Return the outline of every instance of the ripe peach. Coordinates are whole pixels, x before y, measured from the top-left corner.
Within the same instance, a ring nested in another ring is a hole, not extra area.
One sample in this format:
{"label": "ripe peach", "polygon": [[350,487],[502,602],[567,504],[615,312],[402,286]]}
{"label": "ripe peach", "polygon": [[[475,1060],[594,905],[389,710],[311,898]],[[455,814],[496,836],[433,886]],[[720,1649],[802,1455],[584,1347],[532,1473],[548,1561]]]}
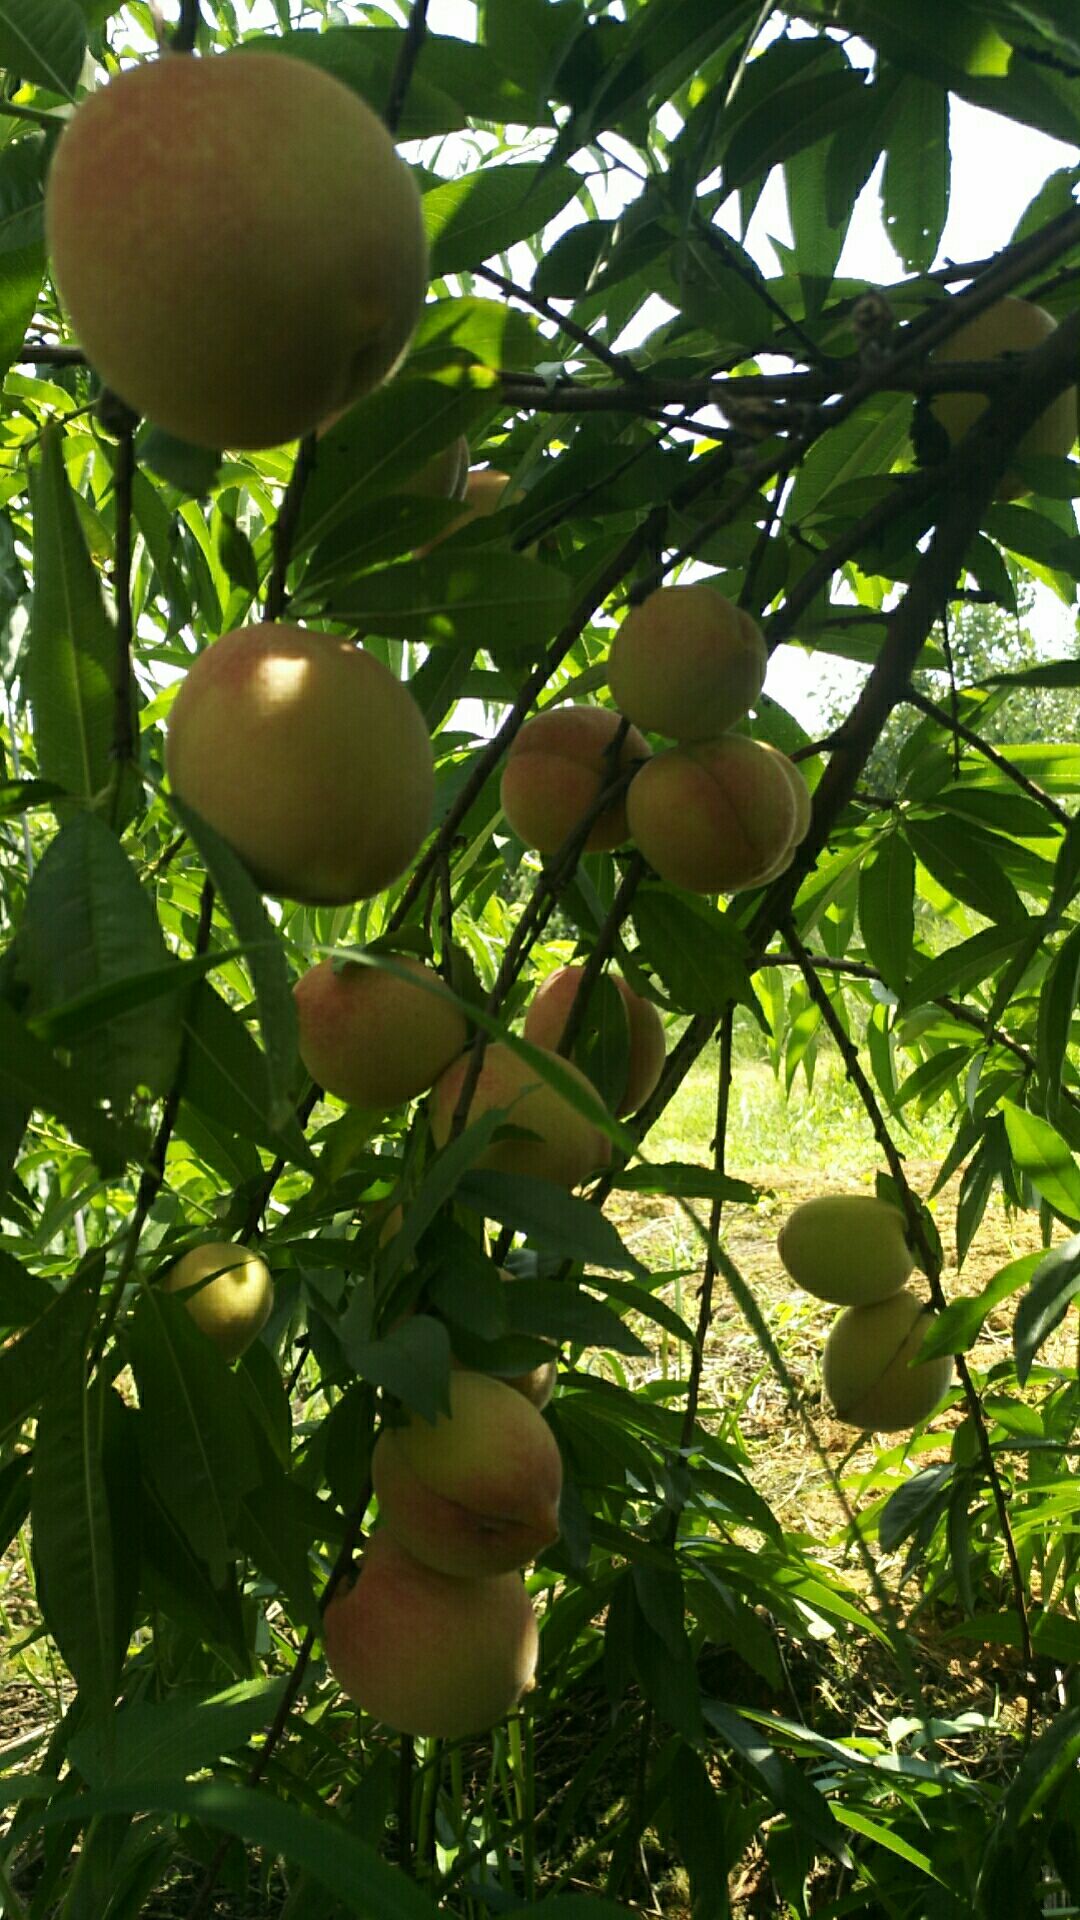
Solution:
{"label": "ripe peach", "polygon": [[[524,725],[509,748],[499,794],[508,825],[526,845],[548,855],[557,851],[617,774],[649,756],[649,749],[642,735],[631,725],[618,753],[617,764],[609,765],[606,756],[620,725],[620,716],[603,708],[580,705],[547,709]],[[621,798],[606,808],[594,821],[585,844],[587,851],[611,850],[627,840],[627,804]]]}
{"label": "ripe peach", "polygon": [[[631,990],[622,977],[612,973],[607,976],[620,994],[629,1026],[629,1056],[625,1091],[615,1107],[616,1116],[634,1112],[649,1097],[658,1082],[665,1060],[665,1036],[659,1013],[653,1004]],[[527,1009],[523,1031],[525,1040],[557,1052],[585,970],[580,967],[564,967],[547,976]]]}
{"label": "ripe peach", "polygon": [[[492,1108],[509,1108],[506,1125],[538,1137],[495,1139],[475,1163],[477,1167],[515,1174],[529,1174],[571,1188],[607,1164],[610,1157],[609,1139],[506,1045],[494,1042],[486,1047],[479,1078],[469,1106],[468,1119],[475,1120]],[[438,1079],[431,1095],[431,1130],[437,1146],[447,1142],[468,1066],[468,1056],[461,1057]],[[563,1063],[595,1100],[595,1090],[584,1074],[570,1063]]]}
{"label": "ripe peach", "polygon": [[685,742],[715,738],[744,717],[760,694],[769,658],[763,637],[755,621],[710,584],[661,587],[628,613],[611,644],[607,679],[615,704],[638,726]]}
{"label": "ripe peach", "polygon": [[[1024,352],[1041,344],[1056,328],[1056,322],[1046,310],[1032,302],[1009,295],[985,309],[932,352],[936,364],[993,359],[1008,353]],[[1065,457],[1076,439],[1078,390],[1072,387],[1059,395],[1026,432],[1016,449],[1018,456]],[[966,434],[988,405],[987,396],[969,391],[934,395],[930,409],[954,444]],[[997,485],[995,499],[1009,500],[1031,490],[1018,471],[1007,471]]]}
{"label": "ripe peach", "polygon": [[82,101],[61,138],[47,181],[47,241],[56,279],[81,343],[100,376],[129,406],[188,441],[214,448],[272,446],[304,434],[384,378],[405,349],[423,302],[427,275],[426,243],[416,187],[380,120],[353,91],[312,64],[272,54],[235,51],[210,58],[164,59],[130,68]]}
{"label": "ripe peach", "polygon": [[383,1521],[396,1540],[421,1561],[443,1573],[466,1577],[488,1576],[521,1567],[557,1537],[562,1468],[557,1442],[531,1401],[492,1376],[464,1371],[450,1373],[450,1414],[430,1423],[413,1413],[402,1427],[384,1427],[372,1455],[373,1484]]}
{"label": "ripe peach", "polygon": [[304,1066],[318,1084],[353,1105],[380,1110],[399,1105],[428,1089],[466,1044],[467,1024],[434,969],[411,957],[394,956],[395,964],[425,984],[416,987],[376,967],[326,959],[302,976],[294,989],[299,1025],[299,1050]]}
{"label": "ripe peach", "polygon": [[914,1258],[905,1236],[905,1219],[898,1209],[870,1195],[841,1195],[820,1195],[801,1204],[790,1214],[778,1236],[778,1251],[786,1269],[799,1286],[815,1297],[842,1305],[867,1305],[886,1298],[901,1289],[913,1270]]}
{"label": "ripe peach", "polygon": [[349,1592],[336,1595],[326,1610],[322,1627],[328,1663],[343,1692],[365,1711],[401,1733],[452,1739],[485,1731],[503,1717],[533,1684],[539,1642],[535,1617],[522,1580],[515,1573],[477,1580],[452,1578],[418,1562],[382,1528],[368,1541],[359,1579]]}
{"label": "ripe peach", "polygon": [[174,790],[231,844],[265,891],[316,904],[343,904],[378,893],[403,871],[428,829],[434,793],[431,745],[423,718],[407,689],[381,663],[343,637],[287,625],[263,624],[228,633],[205,650],[189,671],[171,711],[165,762]]}
{"label": "ripe peach", "polygon": [[792,849],[800,820],[793,784],[780,754],[745,736],[731,734],[658,754],[642,768],[630,787],[627,810],[631,833],[640,850],[665,882],[705,893],[735,892],[760,883]]}
{"label": "ripe peach", "polygon": [[239,1357],[256,1339],[271,1313],[274,1289],[265,1261],[242,1246],[225,1242],[207,1242],[188,1251],[165,1273],[160,1284],[165,1291],[183,1293],[192,1288],[184,1302],[192,1319],[230,1361]]}
{"label": "ripe peach", "polygon": [[864,1430],[886,1432],[910,1428],[931,1414],[950,1385],[954,1361],[947,1355],[915,1367],[911,1364],[918,1353],[934,1315],[932,1309],[903,1288],[872,1304],[848,1306],[836,1319],[825,1346],[822,1366],[824,1390],[842,1422]]}

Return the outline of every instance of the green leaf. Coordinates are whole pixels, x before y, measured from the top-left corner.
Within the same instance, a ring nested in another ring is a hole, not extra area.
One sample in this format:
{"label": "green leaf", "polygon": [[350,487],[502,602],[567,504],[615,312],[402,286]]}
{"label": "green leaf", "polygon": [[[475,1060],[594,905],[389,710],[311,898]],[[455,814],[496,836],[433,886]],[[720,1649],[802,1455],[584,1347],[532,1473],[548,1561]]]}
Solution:
{"label": "green leaf", "polygon": [[47,1048],[28,1029],[5,1002],[0,999],[0,1095],[8,1095],[32,1107],[54,1114],[91,1153],[103,1175],[114,1176],[122,1173],[131,1150],[128,1141],[89,1097],[80,1073],[61,1065]]}
{"label": "green leaf", "polygon": [[1001,1103],[1013,1159],[1047,1203],[1071,1223],[1080,1223],[1080,1172],[1065,1141],[1047,1122],[1007,1100]]}
{"label": "green leaf", "polygon": [[472,654],[484,647],[497,661],[512,664],[547,641],[561,627],[569,608],[570,581],[558,568],[540,564],[517,554],[471,550],[453,541],[420,560],[385,568],[348,581],[320,598],[324,615],[388,637],[399,637],[430,646],[449,646]]}
{"label": "green leaf", "polygon": [[269,1119],[274,1128],[286,1127],[291,1117],[300,1070],[297,1018],[284,950],[260,894],[238,857],[220,835],[173,793],[169,805],[195,845],[241,941],[254,985],[270,1092]]}
{"label": "green leaf", "polygon": [[1035,1357],[1046,1340],[1063,1319],[1071,1302],[1080,1292],[1080,1235],[1075,1235],[1051,1249],[1035,1270],[1029,1290],[1020,1304],[1015,1317],[1013,1337],[1017,1376],[1021,1386],[1027,1382]]}
{"label": "green leaf", "polygon": [[950,181],[949,92],[930,82],[909,75],[900,82],[891,121],[882,189],[882,208],[886,230],[907,272],[926,273],[933,266],[948,210]]}
{"label": "green leaf", "polygon": [[45,270],[45,254],[43,234],[43,158],[46,144],[38,135],[18,140],[0,153],[0,375],[4,374],[19,352],[32,319]]}
{"label": "green leaf", "polygon": [[431,1423],[440,1413],[449,1414],[450,1341],[444,1324],[421,1312],[394,1327],[381,1340],[358,1339],[351,1335],[348,1313],[340,1326],[340,1336],[351,1365],[362,1379],[387,1390]]}
{"label": "green leaf", "polygon": [[644,957],[659,976],[678,1009],[691,1013],[718,1013],[729,1000],[744,1004],[753,1000],[746,964],[746,943],[739,928],[717,911],[665,888],[647,886],[640,889],[634,901],[633,920]]}
{"label": "green leaf", "polygon": [[856,480],[864,485],[869,475],[888,474],[908,439],[912,403],[910,397],[884,391],[870,396],[857,412],[817,440],[798,468],[787,512],[796,523],[811,517],[815,511],[828,504],[829,496]]}
{"label": "green leaf", "polygon": [[221,1583],[232,1549],[234,1530],[242,1496],[258,1484],[259,1468],[243,1390],[211,1339],[198,1328],[183,1304],[160,1288],[146,1289],[134,1310],[129,1330],[132,1364],[138,1386],[144,1471],[200,1558],[205,1560],[216,1583]]}
{"label": "green leaf", "polygon": [[347,1913],[369,1920],[434,1920],[436,1910],[412,1879],[380,1858],[373,1848],[357,1838],[339,1821],[282,1800],[270,1791],[242,1787],[233,1780],[184,1783],[173,1777],[160,1782],[144,1780],[72,1797],[64,1796],[36,1817],[41,1825],[50,1826],[126,1813],[164,1813],[177,1815],[236,1836],[249,1845],[284,1857],[303,1869],[333,1894]]}
{"label": "green leaf", "polygon": [[185,1050],[182,1094],[211,1124],[221,1125],[313,1172],[316,1161],[295,1117],[279,1127],[273,1123],[274,1102],[266,1059],[240,1019],[207,980],[199,985],[184,1016]]}
{"label": "green leaf", "polygon": [[427,460],[461,434],[469,432],[494,407],[489,393],[472,389],[466,377],[460,385],[433,379],[397,380],[360,401],[319,441],[315,466],[307,486],[293,551],[298,555],[325,538],[330,529],[355,512],[409,486],[408,481]]}
{"label": "green leaf", "polygon": [[220,452],[193,445],[158,427],[146,424],[139,431],[136,444],[138,462],[183,495],[193,499],[204,499],[214,486],[222,458]]}
{"label": "green leaf", "polygon": [[48,425],[41,435],[39,462],[31,468],[35,574],[25,678],[33,715],[35,744],[40,773],[86,803],[108,785],[115,700],[116,638],[103,604],[98,579],[89,554],[64,462],[62,429]]}
{"label": "green leaf", "polygon": [[1039,1000],[1037,1053],[1040,1081],[1044,1094],[1048,1114],[1057,1119],[1064,1093],[1064,1073],[1073,1019],[1080,1001],[1080,927],[1074,927],[1054,956],[1042,985]]}
{"label": "green leaf", "polygon": [[925,1361],[949,1354],[967,1352],[974,1343],[988,1314],[1004,1300],[1022,1288],[1029,1281],[1041,1262],[1042,1254],[1035,1252],[1010,1262],[992,1277],[980,1294],[955,1298],[937,1315],[920,1348],[920,1359]]}
{"label": "green leaf", "polygon": [[948,949],[917,970],[903,992],[902,1005],[906,1011],[922,1006],[946,996],[963,996],[1020,953],[1031,938],[1034,923],[1029,920],[1018,926],[990,927]]}
{"label": "green leaf", "polygon": [[79,78],[86,49],[85,20],[74,0],[0,0],[0,63],[13,72],[51,92],[71,98]]}
{"label": "green leaf", "polygon": [[569,168],[530,163],[474,169],[429,191],[423,198],[424,220],[430,246],[430,273],[434,280],[450,274],[471,270],[517,243],[538,235],[582,188],[581,177]]}
{"label": "green leaf", "polygon": [[54,1295],[41,1314],[19,1339],[0,1350],[0,1433],[9,1434],[16,1429],[39,1402],[50,1382],[66,1370],[72,1353],[81,1355],[94,1311],[96,1288],[100,1283],[100,1261],[82,1268],[62,1291]]}
{"label": "green leaf", "polygon": [[1026,917],[1021,901],[1002,868],[1004,845],[967,822],[936,817],[933,823],[907,816],[904,830],[911,846],[924,867],[942,887],[991,921],[1017,923]]}
{"label": "green leaf", "polygon": [[70,1758],[91,1787],[134,1785],[148,1778],[181,1779],[226,1754],[244,1750],[252,1736],[272,1721],[286,1686],[285,1678],[258,1678],[215,1692],[184,1689],[164,1699],[131,1701],[115,1717],[111,1751],[106,1755],[84,1728],[76,1733],[69,1746]]}
{"label": "green leaf", "polygon": [[754,1205],[759,1197],[758,1189],[748,1183],[692,1163],[673,1162],[663,1163],[649,1162],[622,1169],[612,1181],[613,1189],[648,1194],[663,1194],[691,1199],[728,1200],[738,1204]]}
{"label": "green leaf", "polygon": [[39,1597],[47,1625],[79,1687],[80,1694],[92,1717],[102,1717],[111,1707],[117,1688],[124,1649],[119,1645],[112,1531],[105,1484],[102,1451],[103,1386],[88,1386],[84,1353],[76,1347],[49,1383],[38,1421],[34,1460],[31,1515]]}
{"label": "green leaf", "polygon": [[911,954],[914,931],[915,861],[910,849],[899,833],[889,833],[861,869],[859,888],[859,919],[865,945],[875,967],[887,984],[897,992],[902,992]]}
{"label": "green leaf", "polygon": [[28,1327],[57,1300],[57,1290],[43,1277],[28,1272],[8,1253],[0,1251],[0,1328]]}
{"label": "green leaf", "polygon": [[636,1356],[646,1354],[647,1350],[640,1340],[612,1310],[579,1287],[569,1282],[520,1279],[507,1289],[506,1304],[511,1331],[534,1334],[543,1339],[571,1342]]}
{"label": "green leaf", "polygon": [[619,1271],[637,1271],[640,1263],[626,1248],[613,1225],[596,1207],[542,1179],[483,1170],[466,1173],[457,1187],[457,1197],[479,1213],[528,1235],[542,1251]]}
{"label": "green leaf", "polygon": [[[534,125],[537,107],[533,97],[524,93],[513,68],[496,62],[487,48],[456,38],[428,33],[418,68],[411,78],[398,135],[404,141],[461,130],[469,117],[498,122],[527,119]],[[366,23],[362,26],[333,27],[324,32],[299,30],[244,40],[243,49],[279,53],[320,66],[357,92],[380,116],[383,112],[405,38],[404,29]]]}
{"label": "green leaf", "polygon": [[828,1803],[801,1770],[775,1752],[761,1732],[751,1726],[735,1709],[716,1701],[706,1701],[704,1708],[706,1721],[757,1775],[772,1805],[785,1814],[818,1845],[847,1867],[852,1867],[851,1858]]}
{"label": "green leaf", "polygon": [[[33,1019],[77,999],[119,986],[130,977],[167,967],[168,957],[152,903],[114,834],[97,815],[82,811],[72,817],[48,847],[32,879],[18,938],[19,965],[31,984],[28,1012]],[[75,1022],[68,1023],[67,1039],[88,1088],[121,1103],[143,1085],[160,1094],[170,1087],[179,1060],[180,1002],[175,998],[124,1011],[82,1037]]]}

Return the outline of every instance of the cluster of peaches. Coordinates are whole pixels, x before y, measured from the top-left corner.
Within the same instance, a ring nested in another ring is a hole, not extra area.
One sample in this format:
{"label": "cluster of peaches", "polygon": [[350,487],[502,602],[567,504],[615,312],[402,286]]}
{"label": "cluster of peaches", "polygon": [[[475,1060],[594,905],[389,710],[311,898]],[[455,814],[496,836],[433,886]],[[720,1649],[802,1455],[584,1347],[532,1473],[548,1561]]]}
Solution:
{"label": "cluster of peaches", "polygon": [[825,1345],[822,1368],[825,1392],[840,1421],[865,1431],[887,1432],[911,1428],[933,1412],[951,1383],[954,1362],[949,1354],[919,1362],[920,1349],[936,1316],[906,1285],[915,1263],[900,1210],[873,1196],[827,1194],[798,1205],[786,1221],[777,1240],[780,1257],[791,1277],[813,1297],[842,1306]]}

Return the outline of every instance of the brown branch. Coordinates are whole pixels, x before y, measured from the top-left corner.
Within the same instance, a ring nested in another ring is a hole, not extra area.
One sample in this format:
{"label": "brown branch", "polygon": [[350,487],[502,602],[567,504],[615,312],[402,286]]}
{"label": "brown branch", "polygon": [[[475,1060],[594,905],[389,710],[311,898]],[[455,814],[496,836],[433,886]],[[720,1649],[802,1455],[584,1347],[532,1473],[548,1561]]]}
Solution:
{"label": "brown branch", "polygon": [[200,12],[200,0],[180,0],[178,23],[169,43],[169,52],[176,54],[191,54],[194,48],[198,30],[201,23]]}
{"label": "brown branch", "polygon": [[[862,1066],[858,1048],[848,1034],[819,978],[812,957],[800,940],[791,921],[783,930],[796,958],[809,995],[839,1051],[848,1075],[857,1091],[900,1198],[910,1239],[928,1280],[932,1303],[939,1313],[949,1305],[941,1282],[940,1262],[926,1232],[921,1205],[907,1179],[902,1157],[893,1141],[871,1083]],[[1034,1724],[1038,1684],[1024,1580],[1010,1521],[1007,1498],[995,1463],[981,1401],[965,1355],[959,1351],[953,1356],[985,1472],[991,1488],[1010,1573],[1013,1600],[1018,1616],[1025,1667],[1025,1743],[1030,1741]]]}
{"label": "brown branch", "polygon": [[[634,364],[628,359],[616,353],[530,288],[524,288],[488,265],[483,265],[472,271],[498,288],[507,299],[513,299],[528,307],[550,323],[556,325],[561,333],[588,352],[619,379],[631,382],[631,392],[642,377]],[[504,394],[516,381],[529,379],[530,384],[547,388],[541,376],[529,377],[514,373],[501,376]]]}

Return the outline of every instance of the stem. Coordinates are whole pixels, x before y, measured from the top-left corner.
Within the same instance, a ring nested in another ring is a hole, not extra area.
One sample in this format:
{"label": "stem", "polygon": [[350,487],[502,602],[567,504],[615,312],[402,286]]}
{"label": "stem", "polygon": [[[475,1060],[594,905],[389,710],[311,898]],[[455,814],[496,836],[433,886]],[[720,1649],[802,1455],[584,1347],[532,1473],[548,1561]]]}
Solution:
{"label": "stem", "polygon": [[392,137],[397,134],[412,78],[427,32],[428,0],[413,0],[404,39],[392,79],[384,115],[384,122]]}
{"label": "stem", "polygon": [[586,1018],[590,997],[608,959],[613,951],[620,927],[626,918],[634,896],[647,870],[643,857],[635,852],[623,874],[611,906],[585,964],[577,992],[574,997],[557,1051],[563,1057],[570,1058],[574,1045]]}
{"label": "stem", "polygon": [[173,33],[170,43],[170,51],[175,54],[189,54],[193,52],[197,34],[201,21],[199,0],[180,0],[177,26]]}
{"label": "stem", "polygon": [[412,1736],[402,1734],[400,1738],[397,1799],[398,1853],[398,1866],[411,1877],[415,1877],[415,1860],[412,1829],[412,1804],[415,1743]]}
{"label": "stem", "polygon": [[269,622],[280,620],[288,604],[287,578],[293,543],[299,522],[306,487],[316,464],[317,435],[311,432],[301,443],[274,526],[272,538],[273,563],[265,598],[264,621]]}
{"label": "stem", "polygon": [[115,512],[116,516],[114,582],[116,613],[117,660],[112,749],[119,779],[134,754],[133,668],[132,661],[133,626],[131,596],[132,532],[132,494],[135,471],[134,432],[131,424],[126,421],[117,434],[118,445],[115,475]]}
{"label": "stem", "polygon": [[[908,1182],[902,1158],[891,1137],[877,1098],[860,1061],[858,1050],[843,1025],[816,972],[814,960],[790,924],[784,930],[803,974],[806,987],[837,1047],[866,1112],[901,1199],[910,1238],[929,1283],[932,1302],[937,1311],[943,1311],[948,1303],[941,1281],[939,1264],[926,1233],[921,1206]],[[996,1509],[1010,1574],[1014,1605],[1018,1614],[1025,1667],[1025,1746],[1031,1742],[1038,1684],[1023,1575],[1010,1522],[1007,1498],[996,1467],[978,1391],[963,1353],[953,1356]]]}

